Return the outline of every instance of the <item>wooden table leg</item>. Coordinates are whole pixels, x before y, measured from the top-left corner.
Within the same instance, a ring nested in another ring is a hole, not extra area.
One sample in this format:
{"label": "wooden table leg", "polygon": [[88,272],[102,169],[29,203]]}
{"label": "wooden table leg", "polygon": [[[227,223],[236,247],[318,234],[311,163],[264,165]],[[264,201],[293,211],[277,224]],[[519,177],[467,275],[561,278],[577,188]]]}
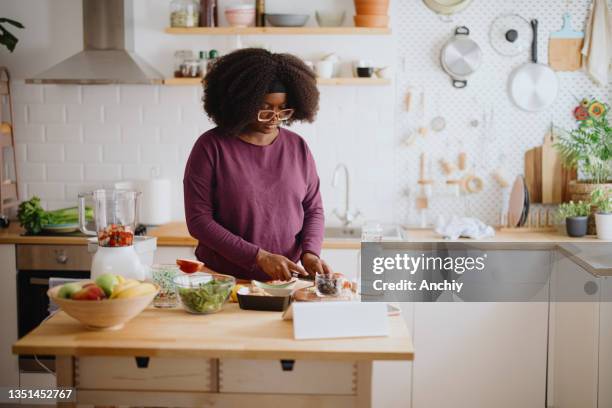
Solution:
{"label": "wooden table leg", "polygon": [[370,408],[372,404],[372,361],[359,361],[357,364],[357,385],[356,390],[357,394],[356,403],[357,408]]}
{"label": "wooden table leg", "polygon": [[[69,388],[74,388],[74,358],[71,356],[56,356],[56,379],[58,388],[64,387]],[[67,408],[76,408],[77,404],[73,402],[58,402],[56,407]]]}

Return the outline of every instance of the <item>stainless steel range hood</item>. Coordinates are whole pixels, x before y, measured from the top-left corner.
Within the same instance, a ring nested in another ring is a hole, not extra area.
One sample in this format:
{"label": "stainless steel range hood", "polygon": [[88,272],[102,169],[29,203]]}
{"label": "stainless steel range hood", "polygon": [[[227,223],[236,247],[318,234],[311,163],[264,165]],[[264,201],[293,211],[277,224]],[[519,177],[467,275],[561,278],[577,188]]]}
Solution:
{"label": "stainless steel range hood", "polygon": [[84,50],[74,55],[30,79],[26,79],[26,83],[45,84],[161,84],[163,79],[162,75],[134,52],[133,0],[82,0],[83,6],[83,18]]}

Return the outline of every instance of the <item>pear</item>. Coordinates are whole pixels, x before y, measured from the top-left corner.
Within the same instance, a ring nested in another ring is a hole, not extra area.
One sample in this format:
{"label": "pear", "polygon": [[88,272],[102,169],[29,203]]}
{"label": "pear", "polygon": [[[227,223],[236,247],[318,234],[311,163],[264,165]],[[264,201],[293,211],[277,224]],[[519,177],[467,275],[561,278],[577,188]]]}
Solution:
{"label": "pear", "polygon": [[80,283],[74,282],[64,284],[58,291],[58,296],[59,298],[70,299],[74,293],[78,292],[82,287]]}
{"label": "pear", "polygon": [[99,276],[95,279],[95,283],[102,289],[107,297],[111,296],[115,287],[115,286],[119,284],[119,279],[118,281],[117,275],[110,273],[106,273]]}

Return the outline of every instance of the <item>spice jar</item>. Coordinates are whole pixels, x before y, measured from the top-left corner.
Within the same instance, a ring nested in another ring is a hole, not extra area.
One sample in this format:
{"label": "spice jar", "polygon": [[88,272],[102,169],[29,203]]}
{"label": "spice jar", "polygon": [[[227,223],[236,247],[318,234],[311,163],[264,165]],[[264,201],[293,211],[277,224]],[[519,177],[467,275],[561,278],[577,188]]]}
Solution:
{"label": "spice jar", "polygon": [[181,71],[182,77],[191,78],[201,77],[200,63],[198,59],[189,59],[185,60],[181,66]]}
{"label": "spice jar", "polygon": [[178,304],[178,297],[174,283],[174,278],[181,274],[180,270],[177,265],[171,264],[156,264],[151,267],[151,280],[161,288],[153,301],[153,306],[161,308],[167,308],[176,307]]}
{"label": "spice jar", "polygon": [[171,27],[197,27],[199,20],[199,3],[195,0],[173,0],[170,4],[170,23]]}
{"label": "spice jar", "polygon": [[179,50],[174,53],[174,76],[177,78],[183,77],[183,66],[185,61],[193,59],[194,56],[192,51],[188,50]]}

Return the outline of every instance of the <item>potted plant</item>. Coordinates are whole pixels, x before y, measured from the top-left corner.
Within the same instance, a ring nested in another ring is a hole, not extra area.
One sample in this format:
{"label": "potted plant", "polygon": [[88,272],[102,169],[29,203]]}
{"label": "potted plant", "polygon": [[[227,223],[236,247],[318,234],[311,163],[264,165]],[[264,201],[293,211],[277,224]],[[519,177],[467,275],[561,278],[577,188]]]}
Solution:
{"label": "potted plant", "polygon": [[592,204],[596,207],[596,213],[595,213],[597,236],[599,239],[612,240],[612,190],[607,190],[600,188],[593,191],[591,197]]}
{"label": "potted plant", "polygon": [[558,212],[559,218],[565,220],[567,234],[572,237],[581,237],[587,234],[588,220],[588,216],[590,213],[590,204],[582,201],[575,203],[573,200],[568,203],[563,203],[559,205]]}
{"label": "potted plant", "polygon": [[[587,201],[593,191],[599,188],[612,189],[612,127],[608,119],[609,105],[592,98],[583,98],[573,111],[573,115],[577,123],[577,128],[570,131],[560,131],[555,144],[565,167],[572,169],[578,169],[579,179],[570,181],[568,185],[568,190],[571,200],[576,201],[582,200]],[[595,221],[592,214],[589,219],[589,234],[595,234]]]}

